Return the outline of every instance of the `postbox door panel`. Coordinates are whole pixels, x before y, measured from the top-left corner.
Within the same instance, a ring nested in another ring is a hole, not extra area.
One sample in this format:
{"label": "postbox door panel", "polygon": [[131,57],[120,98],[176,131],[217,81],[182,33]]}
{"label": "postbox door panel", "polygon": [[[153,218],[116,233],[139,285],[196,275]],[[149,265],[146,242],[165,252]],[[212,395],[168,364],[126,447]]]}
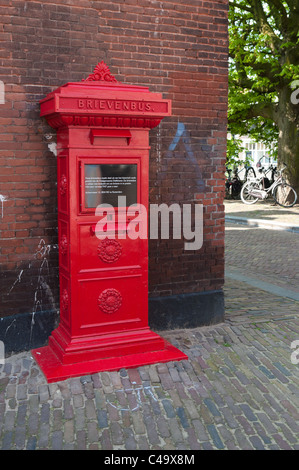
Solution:
{"label": "postbox door panel", "polygon": [[[77,179],[80,189],[80,197],[78,201],[78,214],[76,223],[76,276],[73,280],[73,293],[76,297],[76,312],[73,332],[77,335],[99,335],[147,327],[148,258],[147,225],[147,214],[141,214],[138,205],[143,197],[147,199],[147,182],[142,186],[140,182],[143,165],[147,164],[147,160],[134,156],[129,158],[111,150],[110,156],[77,156]],[[144,233],[142,237],[133,235]]]}
{"label": "postbox door panel", "polygon": [[130,239],[128,231],[129,223],[113,223],[113,231],[115,238],[111,238],[112,230],[109,237],[109,232],[107,232],[108,237],[101,239],[97,238],[96,233],[96,225],[92,223],[87,223],[78,225],[78,230],[79,248],[78,255],[79,273],[83,273],[89,270],[101,270],[103,271],[129,267],[134,268],[146,267],[147,259],[147,250],[146,241],[140,238]]}
{"label": "postbox door panel", "polygon": [[80,276],[77,282],[77,294],[78,300],[77,323],[76,334],[98,335],[113,332],[115,333],[127,329],[136,329],[141,328],[147,325],[147,281],[141,270],[115,271],[101,278],[95,272],[93,277],[90,272],[89,277],[84,276]]}

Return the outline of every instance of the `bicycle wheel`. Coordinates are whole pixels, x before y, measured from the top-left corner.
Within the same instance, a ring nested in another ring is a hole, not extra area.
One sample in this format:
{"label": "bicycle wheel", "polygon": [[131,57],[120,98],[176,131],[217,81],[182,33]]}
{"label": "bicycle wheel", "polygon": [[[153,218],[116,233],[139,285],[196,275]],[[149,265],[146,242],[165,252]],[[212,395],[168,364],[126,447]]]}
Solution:
{"label": "bicycle wheel", "polygon": [[279,183],[275,188],[273,193],[273,197],[276,203],[285,208],[291,207],[296,203],[297,197],[296,191],[288,184],[286,183]]}
{"label": "bicycle wheel", "polygon": [[252,196],[251,191],[254,189],[260,189],[259,184],[256,182],[249,181],[243,185],[241,191],[240,195],[241,199],[244,204],[253,204],[257,202],[259,198],[257,197]]}

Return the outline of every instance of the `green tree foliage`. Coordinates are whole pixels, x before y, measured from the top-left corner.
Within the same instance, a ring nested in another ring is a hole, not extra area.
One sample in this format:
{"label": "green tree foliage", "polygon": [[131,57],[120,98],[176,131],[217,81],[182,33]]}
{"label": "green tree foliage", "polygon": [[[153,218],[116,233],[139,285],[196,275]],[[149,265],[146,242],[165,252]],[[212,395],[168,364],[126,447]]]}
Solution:
{"label": "green tree foliage", "polygon": [[[230,46],[229,99],[229,109],[228,116],[229,130],[232,135],[249,135],[255,140],[268,144],[277,141],[277,152],[278,162],[286,162],[288,166],[288,175],[291,182],[298,190],[299,182],[299,32],[299,0],[234,0],[230,1],[229,22]],[[228,156],[230,154],[231,143],[228,147]]]}

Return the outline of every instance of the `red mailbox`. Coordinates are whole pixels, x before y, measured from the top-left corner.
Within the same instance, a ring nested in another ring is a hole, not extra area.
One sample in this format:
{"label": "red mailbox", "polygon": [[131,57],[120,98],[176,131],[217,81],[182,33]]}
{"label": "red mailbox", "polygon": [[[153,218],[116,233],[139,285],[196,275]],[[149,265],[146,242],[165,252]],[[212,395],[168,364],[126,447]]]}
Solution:
{"label": "red mailbox", "polygon": [[85,81],[62,85],[41,101],[41,114],[57,132],[59,262],[60,282],[60,324],[51,334],[48,346],[33,350],[33,354],[49,382],[106,370],[114,370],[160,362],[187,359],[187,356],[150,330],[148,323],[148,264],[147,217],[134,208],[148,208],[149,130],[157,126],[164,117],[171,114],[171,101],[162,99],[160,93],[152,93],[145,87],[121,84],[111,75],[108,66],[101,61]]}

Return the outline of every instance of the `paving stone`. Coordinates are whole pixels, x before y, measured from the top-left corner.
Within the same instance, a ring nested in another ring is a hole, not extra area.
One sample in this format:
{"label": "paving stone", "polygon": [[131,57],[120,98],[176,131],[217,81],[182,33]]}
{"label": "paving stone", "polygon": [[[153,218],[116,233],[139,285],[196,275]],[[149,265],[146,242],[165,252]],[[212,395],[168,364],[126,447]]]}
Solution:
{"label": "paving stone", "polygon": [[292,447],[278,434],[274,434],[273,437],[277,443],[280,449],[285,450],[292,450]]}
{"label": "paving stone", "polygon": [[62,450],[63,448],[63,435],[62,431],[54,431],[52,434],[51,443],[52,441],[51,448],[53,450]]}
{"label": "paving stone", "polygon": [[160,415],[161,414],[161,410],[160,406],[159,401],[153,398],[152,395],[148,395],[148,396],[150,403],[152,409],[154,414],[156,415]]}
{"label": "paving stone", "polygon": [[13,431],[9,431],[4,433],[2,441],[2,445],[1,449],[4,450],[9,450],[12,448],[13,444]]}
{"label": "paving stone", "polygon": [[228,426],[220,425],[217,427],[220,437],[221,437],[223,442],[227,445],[228,442],[230,442],[232,446],[234,442],[234,438],[232,432],[226,427]]}
{"label": "paving stone", "polygon": [[181,378],[179,373],[177,369],[178,368],[172,367],[168,369],[170,370],[169,371],[172,381],[177,382],[181,381]]}
{"label": "paving stone", "polygon": [[214,417],[218,416],[222,416],[221,415],[216,405],[211,398],[207,398],[203,400],[205,401],[204,402],[207,407]]}
{"label": "paving stone", "polygon": [[148,371],[150,378],[151,382],[154,383],[159,383],[161,381],[156,369],[157,368],[153,365],[150,365]]}
{"label": "paving stone", "polygon": [[150,445],[148,441],[147,436],[139,436],[137,437],[137,441],[138,449],[141,450],[150,450]]}
{"label": "paving stone", "polygon": [[[131,420],[132,413],[130,409],[121,409],[121,423],[124,428],[127,428],[131,426],[132,424],[132,418]],[[137,410],[134,411],[134,412],[135,413]]]}
{"label": "paving stone", "polygon": [[39,428],[38,439],[37,445],[39,449],[43,449],[45,450],[49,448],[49,440],[50,428],[49,424],[41,424]]}
{"label": "paving stone", "polygon": [[198,405],[199,404],[197,401],[193,402],[193,401],[189,399],[184,401],[185,410],[187,415],[190,419],[197,419],[200,417],[197,404]]}
{"label": "paving stone", "polygon": [[86,376],[81,376],[80,379],[80,381],[83,385],[92,381],[92,376],[90,375],[84,375]]}
{"label": "paving stone", "polygon": [[47,403],[43,403],[43,404],[41,407],[40,418],[40,422],[43,423],[49,423],[50,419],[50,405]]}
{"label": "paving stone", "polygon": [[203,450],[214,450],[213,445],[209,442],[204,442],[203,444],[202,442],[202,446],[201,444]]}
{"label": "paving stone", "polygon": [[238,447],[243,450],[252,450],[253,448],[253,447],[244,434],[244,433],[243,429],[237,429],[235,432],[235,439],[236,437]]}
{"label": "paving stone", "polygon": [[72,443],[74,440],[74,422],[72,421],[66,421],[64,424],[64,439],[65,443]]}
{"label": "paving stone", "polygon": [[29,436],[26,447],[26,450],[36,450],[36,446],[37,440],[36,436]]}
{"label": "paving stone", "polygon": [[280,403],[293,415],[295,419],[299,420],[299,414],[296,408],[287,400],[283,399]]}
{"label": "paving stone", "polygon": [[94,392],[93,384],[90,380],[90,382],[84,383],[83,387],[85,396],[88,400],[94,398],[95,395]]}
{"label": "paving stone", "polygon": [[67,419],[73,419],[74,415],[73,406],[72,408],[71,400],[69,399],[65,399],[63,403],[64,411],[64,418]]}
{"label": "paving stone", "polygon": [[95,401],[97,409],[100,409],[105,408],[106,402],[105,394],[104,394],[103,390],[95,390]]}
{"label": "paving stone", "polygon": [[196,436],[195,430],[191,428],[189,428],[187,429],[188,437],[188,441],[190,448],[190,450],[200,450],[200,444]]}
{"label": "paving stone", "polygon": [[85,429],[86,421],[85,412],[84,408],[79,408],[75,409],[74,419],[76,428],[79,431],[81,431]]}
{"label": "paving stone", "polygon": [[[6,387],[6,397],[7,399],[11,398],[15,398],[16,396],[16,384],[8,384]],[[7,381],[9,380],[7,377]]]}
{"label": "paving stone", "polygon": [[30,413],[28,417],[28,423],[27,421],[28,431],[30,435],[34,435],[37,434],[39,425],[39,415],[36,411],[36,413]]}
{"label": "paving stone", "polygon": [[284,423],[279,423],[278,426],[280,429],[286,440],[291,444],[296,444],[298,441],[292,433]]}
{"label": "paving stone", "polygon": [[212,424],[208,424],[207,427],[207,429],[211,436],[214,444],[218,449],[224,449],[225,447],[217,431],[216,427]]}
{"label": "paving stone", "polygon": [[265,448],[261,440],[258,436],[250,436],[249,439],[252,444],[254,448],[254,449],[259,450],[265,450]]}
{"label": "paving stone", "polygon": [[261,365],[260,367],[259,365],[259,369],[264,373],[267,378],[271,379],[275,379],[275,377],[272,372],[265,367],[266,366]]}
{"label": "paving stone", "polygon": [[145,426],[147,430],[148,439],[150,444],[152,445],[156,445],[160,443],[160,438],[159,438],[157,430],[155,421],[149,407],[145,405],[144,409],[143,416]]}
{"label": "paving stone", "polygon": [[93,386],[95,389],[99,389],[102,388],[102,383],[100,377],[101,376],[97,373],[91,376],[92,378]]}
{"label": "paving stone", "polygon": [[16,412],[14,411],[8,411],[5,416],[4,427],[4,431],[13,431],[15,426]]}
{"label": "paving stone", "polygon": [[183,436],[182,431],[178,425],[178,422],[176,418],[170,418],[168,422],[171,435],[171,437],[175,445],[184,441],[184,437]]}
{"label": "paving stone", "polygon": [[[0,449],[111,450],[181,450],[218,449],[267,450],[298,449],[298,414],[299,398],[297,369],[290,362],[290,342],[299,338],[299,302],[266,292],[243,282],[227,278],[225,283],[226,319],[221,325],[161,332],[166,339],[189,354],[189,360],[143,366],[133,369],[99,373],[48,384],[28,351],[6,359],[6,364],[0,367]],[[233,261],[240,268],[239,257],[249,263],[248,255],[244,249],[244,240],[254,240],[252,232],[229,253],[229,266]],[[281,234],[270,233],[272,245],[277,249]],[[276,282],[277,276],[268,270],[269,282]],[[288,273],[288,264],[277,261],[278,270],[282,264]],[[291,239],[297,248],[299,237]],[[262,272],[258,271],[259,280],[263,280]],[[233,249],[229,240],[227,250]],[[255,256],[260,263],[260,256],[257,252]]]}
{"label": "paving stone", "polygon": [[127,399],[129,406],[132,412],[133,411],[138,409],[140,405],[139,404],[138,398],[133,391],[131,391],[127,393]]}
{"label": "paving stone", "polygon": [[270,437],[269,436],[269,432],[267,428],[267,431],[263,428],[259,422],[255,422],[254,421],[253,426],[257,433],[264,443],[265,444],[271,444],[272,441]]}
{"label": "paving stone", "polygon": [[107,396],[107,411],[109,420],[114,421],[116,421],[120,419],[118,406],[117,401],[113,396]]}
{"label": "paving stone", "polygon": [[83,406],[84,402],[83,395],[79,395],[77,394],[73,396],[73,402],[74,408],[79,408]]}
{"label": "paving stone", "polygon": [[166,414],[168,418],[174,418],[176,415],[175,409],[174,409],[173,405],[170,400],[168,400],[164,399],[163,401],[162,399],[162,403],[165,410]]}
{"label": "paving stone", "polygon": [[[17,397],[16,395],[17,400],[23,400],[27,399],[27,386],[26,384],[22,384],[17,386]],[[47,397],[45,401],[49,398],[49,395],[47,393]]]}
{"label": "paving stone", "polygon": [[184,427],[182,428],[188,428],[190,426],[184,409],[183,407],[178,407],[176,411],[179,418],[182,426]]}
{"label": "paving stone", "polygon": [[63,425],[63,414],[62,410],[54,409],[53,412],[53,429],[54,431],[62,429]]}
{"label": "paving stone", "polygon": [[128,450],[136,450],[137,448],[137,444],[135,438],[134,433],[130,428],[129,430],[128,428],[124,430],[124,437],[125,449]]}
{"label": "paving stone", "polygon": [[86,418],[89,419],[94,419],[96,416],[96,410],[94,401],[90,399],[87,399],[84,406],[85,408]]}
{"label": "paving stone", "polygon": [[286,422],[289,427],[295,434],[299,434],[299,426],[298,421],[297,421],[291,416],[287,413],[285,413],[285,412],[281,414],[282,417]]}
{"label": "paving stone", "polygon": [[168,392],[173,405],[176,408],[182,406],[183,406],[183,399],[182,401],[176,389],[174,390],[169,390]]}
{"label": "paving stone", "polygon": [[83,389],[81,380],[77,378],[73,379],[70,379],[70,387],[72,395],[81,394],[83,393]]}
{"label": "paving stone", "polygon": [[[64,399],[70,400],[72,395],[71,394],[70,388],[68,382],[59,382],[58,384],[59,388],[60,396],[63,400]],[[83,381],[81,382],[84,383],[86,379],[85,377],[79,379]]]}
{"label": "paving stone", "polygon": [[128,375],[130,380],[133,385],[141,385],[142,383],[142,379],[141,381],[140,375],[137,369],[128,369]]}
{"label": "paving stone", "polygon": [[115,371],[111,371],[113,372],[110,372],[110,378],[111,382],[115,388],[121,388],[122,386],[122,384],[119,372]]}
{"label": "paving stone", "polygon": [[171,389],[175,388],[175,384],[172,379],[170,374],[168,372],[166,373],[160,373],[159,378],[160,376],[160,379],[163,389],[167,391]]}
{"label": "paving stone", "polygon": [[97,410],[97,416],[98,424],[100,428],[104,428],[108,427],[108,424],[107,411],[103,410]]}
{"label": "paving stone", "polygon": [[265,394],[264,395],[269,404],[271,405],[272,409],[279,413],[281,413],[283,412],[283,408],[280,406],[275,397],[269,393]]}
{"label": "paving stone", "polygon": [[244,413],[248,420],[252,421],[256,421],[257,419],[256,415],[252,412],[251,408],[246,404],[239,404],[240,407]]}
{"label": "paving stone", "polygon": [[237,416],[236,418],[239,422],[243,428],[247,436],[254,433],[254,431],[252,427],[244,416]]}
{"label": "paving stone", "polygon": [[120,445],[124,443],[124,431],[121,426],[118,422],[112,422],[110,428],[111,434],[111,438],[114,445]]}
{"label": "paving stone", "polygon": [[158,418],[157,416],[157,426],[158,434],[163,437],[161,438],[166,438],[170,437],[170,432],[168,424],[168,422],[163,416],[159,416]]}
{"label": "paving stone", "polygon": [[142,412],[140,411],[136,411],[138,412],[132,413],[132,420],[134,432],[136,434],[144,434],[146,431],[145,425],[143,419]]}
{"label": "paving stone", "polygon": [[233,415],[231,410],[227,407],[223,407],[221,410],[221,412],[223,415],[229,427],[233,429],[238,427],[238,424],[234,416]]}
{"label": "paving stone", "polygon": [[101,446],[102,450],[113,450],[113,445],[110,438],[109,431],[106,429],[104,429],[100,437]]}
{"label": "paving stone", "polygon": [[97,423],[93,421],[89,421],[91,422],[87,422],[87,439],[89,444],[96,443],[94,442],[98,443],[99,439],[99,435],[98,430]]}

